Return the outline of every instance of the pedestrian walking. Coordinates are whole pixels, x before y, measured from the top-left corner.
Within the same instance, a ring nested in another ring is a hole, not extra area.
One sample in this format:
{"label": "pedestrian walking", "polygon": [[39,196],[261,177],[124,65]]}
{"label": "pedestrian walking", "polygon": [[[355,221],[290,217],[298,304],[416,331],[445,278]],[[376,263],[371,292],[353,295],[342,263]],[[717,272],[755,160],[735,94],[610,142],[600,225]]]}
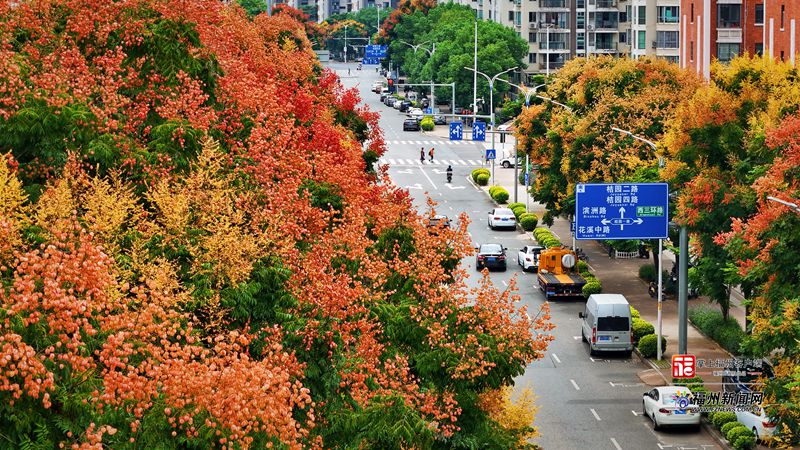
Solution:
{"label": "pedestrian walking", "polygon": [[430,162],[433,163],[434,159],[434,149],[435,148],[431,147],[428,153],[428,154],[430,158]]}
{"label": "pedestrian walking", "polygon": [[424,163],[425,159],[425,155],[424,146],[420,151],[420,159],[421,163]]}
{"label": "pedestrian walking", "polygon": [[350,76],[351,72],[351,70],[352,69],[348,68],[348,76]]}

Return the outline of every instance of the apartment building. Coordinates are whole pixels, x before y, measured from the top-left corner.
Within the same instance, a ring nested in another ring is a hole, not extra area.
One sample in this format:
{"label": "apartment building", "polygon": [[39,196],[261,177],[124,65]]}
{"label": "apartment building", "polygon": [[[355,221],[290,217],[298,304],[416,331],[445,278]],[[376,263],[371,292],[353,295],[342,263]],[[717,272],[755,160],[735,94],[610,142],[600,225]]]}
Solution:
{"label": "apartment building", "polygon": [[797,24],[800,13],[800,1],[794,0],[682,0],[681,29],[682,34],[680,50],[682,66],[693,69],[708,79],[710,72],[710,64],[714,58],[724,62],[744,53],[755,54],[766,54],[775,59],[789,61],[793,64],[797,64],[797,43],[800,36]]}
{"label": "apartment building", "polygon": [[602,54],[637,57],[648,55],[654,55],[677,62],[679,55],[679,20],[680,0],[454,0],[476,10],[478,19],[492,20],[515,29],[529,44],[527,73],[546,73],[560,68],[571,58]]}

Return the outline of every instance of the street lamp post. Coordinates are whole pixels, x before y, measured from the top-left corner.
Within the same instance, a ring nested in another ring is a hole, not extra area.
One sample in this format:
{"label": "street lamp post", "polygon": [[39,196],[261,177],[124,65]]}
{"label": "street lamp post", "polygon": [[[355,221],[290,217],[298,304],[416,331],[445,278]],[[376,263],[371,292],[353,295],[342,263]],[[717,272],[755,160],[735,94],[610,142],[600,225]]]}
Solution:
{"label": "street lamp post", "polygon": [[772,196],[768,196],[767,199],[768,200],[781,204],[788,207],[798,213],[800,213],[800,208],[797,204],[782,200]]}
{"label": "street lamp post", "polygon": [[[415,54],[420,49],[425,50],[428,54],[431,59],[436,50],[436,44],[434,41],[432,44],[432,49],[430,50],[421,46],[428,43],[429,41],[424,42],[416,45],[411,44],[407,42],[401,40],[397,42],[407,45],[413,49]],[[430,83],[430,89],[431,93],[430,100],[430,104],[431,112],[435,113],[434,81],[433,73],[435,72],[432,69],[432,75]]]}
{"label": "street lamp post", "polygon": [[[498,73],[491,77],[484,73],[468,67],[464,67],[465,69],[470,70],[485,77],[489,83],[490,91],[490,117],[492,133],[492,149],[495,150],[495,136],[496,132],[495,123],[495,112],[493,106],[493,83],[500,76],[513,70],[517,69],[517,67],[513,67]],[[492,163],[492,183],[495,183],[494,171],[495,161],[493,158]]]}

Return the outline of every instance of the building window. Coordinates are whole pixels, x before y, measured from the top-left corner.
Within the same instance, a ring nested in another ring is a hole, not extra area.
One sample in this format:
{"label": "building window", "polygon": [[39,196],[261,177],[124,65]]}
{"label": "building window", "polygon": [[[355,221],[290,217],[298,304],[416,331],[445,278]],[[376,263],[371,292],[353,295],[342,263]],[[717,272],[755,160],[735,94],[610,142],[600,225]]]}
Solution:
{"label": "building window", "polygon": [[762,56],[763,56],[763,43],[755,43],[754,51],[755,55]]}
{"label": "building window", "polygon": [[717,57],[720,62],[728,62],[732,60],[734,56],[739,55],[740,51],[740,44],[736,43],[717,43]]}
{"label": "building window", "polygon": [[537,42],[537,37],[536,39],[537,33],[533,32],[530,32],[529,35],[529,41],[530,43],[534,43]]}
{"label": "building window", "polygon": [[718,4],[717,14],[718,22],[718,28],[741,28],[741,4]]}
{"label": "building window", "polygon": [[756,4],[755,6],[755,10],[754,25],[764,25],[764,5],[763,3],[761,4]]}
{"label": "building window", "polygon": [[646,49],[646,31],[642,30],[640,30],[639,32],[638,30],[637,48],[640,49]]}
{"label": "building window", "polygon": [[537,54],[533,53],[529,53],[529,63],[536,63],[537,61]]}
{"label": "building window", "polygon": [[679,23],[679,6],[659,6],[657,10],[658,14],[658,23]]}
{"label": "building window", "polygon": [[657,31],[657,48],[674,49],[678,49],[678,31]]}
{"label": "building window", "polygon": [[585,0],[577,0],[576,8],[585,8]]}
{"label": "building window", "polygon": [[579,29],[585,29],[585,12],[577,12],[576,19],[576,28]]}
{"label": "building window", "polygon": [[693,23],[694,23],[695,14],[694,13],[694,3],[691,4],[690,22]]}
{"label": "building window", "polygon": [[535,23],[536,21],[536,17],[534,12],[529,12],[528,21],[531,23]]}
{"label": "building window", "polygon": [[645,25],[646,23],[646,6],[638,6],[638,24],[641,25]]}
{"label": "building window", "polygon": [[513,11],[509,11],[508,14],[508,18],[509,22],[513,22],[514,20],[514,13]]}
{"label": "building window", "polygon": [[780,27],[782,31],[785,27],[785,5],[781,5]]}
{"label": "building window", "polygon": [[783,49],[780,54],[780,57],[781,61],[785,61],[785,55]]}
{"label": "building window", "polygon": [[690,46],[690,61],[694,62],[694,52],[695,46],[693,41],[691,41]]}
{"label": "building window", "polygon": [[620,31],[618,41],[619,39],[619,43],[626,43],[627,41],[627,33],[625,32],[621,32]]}
{"label": "building window", "polygon": [[585,36],[583,33],[579,33],[576,37],[576,49],[579,50],[585,50]]}
{"label": "building window", "polygon": [[620,23],[624,23],[628,22],[628,11],[630,7],[629,7],[625,9],[627,10],[625,11],[620,11],[619,14],[619,21]]}
{"label": "building window", "polygon": [[679,64],[679,57],[677,56],[660,56],[659,58],[663,59],[671,63],[677,64],[678,62]]}

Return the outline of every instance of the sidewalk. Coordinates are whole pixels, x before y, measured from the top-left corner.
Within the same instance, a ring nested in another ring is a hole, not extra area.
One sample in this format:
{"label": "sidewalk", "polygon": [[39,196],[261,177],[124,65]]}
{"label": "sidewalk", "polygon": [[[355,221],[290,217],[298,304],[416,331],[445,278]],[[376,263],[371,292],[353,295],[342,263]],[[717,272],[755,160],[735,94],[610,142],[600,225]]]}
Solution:
{"label": "sidewalk", "polygon": [[[578,241],[576,246],[584,248],[591,269],[602,282],[603,292],[623,294],[632,306],[640,312],[641,318],[657,326],[657,301],[649,296],[647,284],[638,277],[639,267],[652,262],[652,258],[646,259],[610,259],[603,247],[596,241]],[[678,353],[678,308],[676,296],[665,297],[662,303],[662,332],[667,340],[667,347],[661,362],[657,364],[663,377],[670,382],[672,378],[670,362],[671,356]],[[687,351],[700,359],[730,359],[731,355],[710,339],[706,337],[690,324],[687,329]],[[551,230],[567,247],[573,244],[568,220],[557,218]],[[507,189],[511,195],[509,201],[513,200],[514,178],[514,170],[501,168],[495,170],[497,184]],[[707,387],[713,391],[721,390],[721,378],[712,376],[712,368],[699,368],[696,374],[704,380]],[[743,323],[745,313],[743,307],[732,305],[731,316]],[[545,212],[544,205],[534,202],[530,199],[530,210],[542,218]],[[689,301],[689,308],[709,303],[703,296]],[[521,202],[525,201],[524,186],[520,186],[518,195]],[[665,255],[662,260],[665,267],[669,266],[669,258]]]}

